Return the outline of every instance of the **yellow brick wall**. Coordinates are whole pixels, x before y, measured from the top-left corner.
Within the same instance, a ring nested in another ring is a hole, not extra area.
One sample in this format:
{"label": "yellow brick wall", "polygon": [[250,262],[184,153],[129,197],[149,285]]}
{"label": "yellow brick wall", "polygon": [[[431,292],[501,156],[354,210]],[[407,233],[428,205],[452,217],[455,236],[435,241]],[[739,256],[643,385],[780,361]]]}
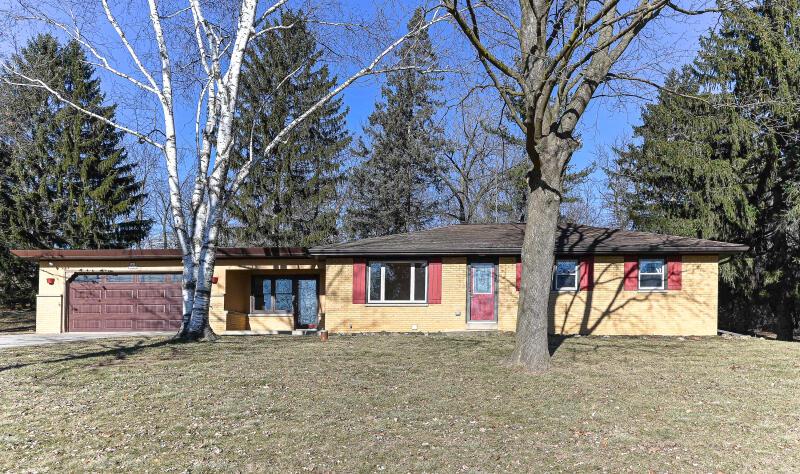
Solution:
{"label": "yellow brick wall", "polygon": [[718,257],[714,255],[698,256],[683,256],[682,271],[682,289],[678,291],[623,291],[624,258],[620,256],[596,257],[594,270],[595,282],[594,291],[550,293],[550,332],[561,334],[632,335],[715,335],[717,330],[718,278]]}
{"label": "yellow brick wall", "polygon": [[411,306],[388,306],[352,305],[352,259],[327,259],[326,264],[326,289],[325,328],[332,332],[376,332],[380,331],[401,332],[409,332],[413,330],[411,326],[416,325],[416,331],[426,332],[465,330],[466,306],[466,257],[449,258],[442,258],[442,304]]}
{"label": "yellow brick wall", "polygon": [[518,296],[518,292],[516,289],[516,257],[502,257],[499,259],[498,282],[498,329],[502,331],[515,331],[516,327]]}
{"label": "yellow brick wall", "polygon": [[[718,257],[714,255],[700,256],[684,256],[682,267],[682,291],[643,292],[622,290],[623,284],[624,261],[622,256],[598,256],[595,260],[595,291],[551,292],[549,302],[550,332],[561,334],[636,335],[715,335],[717,328],[717,307]],[[327,302],[326,327],[333,332],[410,331],[415,324],[418,331],[454,331],[466,329],[466,258],[444,258],[442,304],[405,307],[401,306],[352,305],[352,259],[328,259],[326,268],[328,297]],[[516,287],[516,257],[501,257],[499,261],[498,312],[498,330],[512,331],[516,329],[518,294]]]}
{"label": "yellow brick wall", "polygon": [[[62,304],[66,299],[67,282],[75,273],[105,273],[112,272],[140,273],[162,272],[179,273],[183,271],[180,261],[144,260],[118,260],[98,261],[94,260],[74,261],[50,261],[44,260],[39,262],[39,289],[37,297],[36,318],[37,333],[63,332],[65,312]],[[310,259],[226,259],[218,261],[214,274],[219,279],[212,287],[209,317],[212,329],[219,334],[227,330],[227,311],[247,311],[249,307],[250,273],[299,274],[319,274],[323,267],[320,262]],[[47,277],[55,280],[53,285],[47,284]],[[226,288],[230,290],[230,296],[226,294]],[[320,285],[325,284],[321,277]]]}
{"label": "yellow brick wall", "polygon": [[[210,320],[215,332],[241,328],[241,318],[229,318],[229,313],[245,313],[249,307],[249,276],[254,273],[312,273],[320,275],[320,301],[326,328],[335,332],[411,331],[414,324],[419,332],[457,331],[466,329],[466,303],[467,258],[463,257],[447,257],[442,262],[442,303],[437,305],[403,306],[352,305],[352,259],[328,259],[326,265],[312,260],[224,260],[215,271],[219,281],[212,288]],[[595,291],[551,293],[549,305],[551,332],[564,334],[693,335],[714,335],[717,328],[717,301],[718,257],[713,255],[683,257],[681,291],[643,292],[622,290],[623,260],[622,256],[598,256],[595,260]],[[132,269],[128,261],[105,261],[51,262],[42,261],[40,267],[39,293],[37,297],[37,333],[62,332],[66,281],[72,274],[110,271],[181,272],[180,262],[137,261]],[[498,285],[498,330],[515,331],[518,295],[516,288],[516,258],[502,256],[499,261]],[[46,284],[47,277],[56,279],[53,285]]]}
{"label": "yellow brick wall", "polygon": [[294,329],[294,317],[290,315],[285,316],[269,315],[253,315],[248,317],[249,329],[256,333],[270,333],[276,331],[290,331]]}
{"label": "yellow brick wall", "polygon": [[59,294],[58,296],[37,296],[36,301],[36,309],[37,313],[36,324],[36,333],[60,333],[62,330],[62,323],[61,319],[62,311],[62,298]]}

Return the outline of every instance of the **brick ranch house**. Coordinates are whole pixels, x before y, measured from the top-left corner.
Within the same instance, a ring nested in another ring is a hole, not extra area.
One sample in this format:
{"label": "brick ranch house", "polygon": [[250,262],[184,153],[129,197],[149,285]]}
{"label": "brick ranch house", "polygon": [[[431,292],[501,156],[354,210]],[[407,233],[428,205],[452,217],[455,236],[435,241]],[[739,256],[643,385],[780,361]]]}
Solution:
{"label": "brick ranch house", "polygon": [[[215,333],[242,331],[263,333],[322,328],[337,333],[386,331],[409,332],[462,331],[472,329],[514,331],[516,326],[523,224],[477,224],[452,226],[312,248],[219,248],[212,289],[210,320]],[[551,333],[565,334],[638,335],[715,335],[717,330],[718,290],[718,263],[727,256],[748,250],[746,246],[707,240],[577,225],[560,225],[555,249],[556,255],[549,305]],[[181,319],[180,254],[177,250],[14,250],[15,255],[40,262],[36,332],[176,330]]]}

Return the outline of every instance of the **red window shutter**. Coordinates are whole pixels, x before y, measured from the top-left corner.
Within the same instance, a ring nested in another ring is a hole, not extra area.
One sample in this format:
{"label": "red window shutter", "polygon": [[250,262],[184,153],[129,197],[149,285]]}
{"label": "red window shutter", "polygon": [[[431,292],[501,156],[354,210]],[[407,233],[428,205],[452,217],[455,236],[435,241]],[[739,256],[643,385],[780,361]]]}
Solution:
{"label": "red window shutter", "polygon": [[442,282],[442,267],[441,258],[431,258],[428,263],[428,304],[441,304]]}
{"label": "red window shutter", "polygon": [[667,259],[667,290],[681,290],[682,286],[682,256],[669,256]]}
{"label": "red window shutter", "polygon": [[522,262],[517,262],[516,265],[516,290],[520,292],[521,286]]}
{"label": "red window shutter", "polygon": [[625,256],[624,271],[624,290],[630,291],[634,291],[638,290],[638,258],[635,256]]}
{"label": "red window shutter", "polygon": [[580,259],[579,273],[580,275],[580,285],[579,287],[581,291],[589,291],[593,290],[594,282],[594,256],[585,256]]}
{"label": "red window shutter", "polygon": [[366,261],[363,259],[354,259],[353,264],[353,285],[352,304],[366,304]]}

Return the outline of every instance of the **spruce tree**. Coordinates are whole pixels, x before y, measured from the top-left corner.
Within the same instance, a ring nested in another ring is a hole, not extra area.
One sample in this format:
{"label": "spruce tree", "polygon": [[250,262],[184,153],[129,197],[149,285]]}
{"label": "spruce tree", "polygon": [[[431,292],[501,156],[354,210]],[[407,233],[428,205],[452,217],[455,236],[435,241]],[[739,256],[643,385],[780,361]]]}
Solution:
{"label": "spruce tree", "polygon": [[[89,117],[71,107],[61,107],[56,115],[54,125],[58,133],[54,151],[57,158],[57,167],[53,176],[56,199],[53,203],[53,214],[63,216],[55,241],[58,245],[73,248],[124,248],[140,242],[147,234],[150,225],[148,221],[138,220],[133,214],[137,204],[144,198],[142,183],[135,176],[135,165],[128,160],[126,152],[121,143],[122,133],[97,118]],[[67,44],[61,52],[61,59],[64,65],[63,92],[75,103],[99,115],[114,120],[116,105],[103,105],[105,95],[101,92],[99,79],[93,78],[94,72],[79,45],[74,41]]]}
{"label": "spruce tree", "polygon": [[[12,298],[29,299],[31,294],[31,281],[17,278],[25,272],[12,270],[24,265],[5,251],[9,248],[123,248],[138,243],[149,231],[149,222],[130,218],[136,204],[144,198],[141,182],[136,179],[134,165],[129,162],[122,144],[121,134],[100,120],[78,112],[38,89],[4,85],[0,91],[3,103],[3,116],[0,122],[0,140],[4,148],[5,164],[0,171],[0,218],[4,231],[0,249],[0,287],[16,289]],[[51,35],[41,35],[34,38],[12,59],[12,68],[43,79],[66,98],[97,114],[113,120],[115,107],[105,105],[99,82],[79,45],[73,41],[62,48]]]}
{"label": "spruce tree", "polygon": [[724,12],[720,29],[701,41],[701,51],[692,69],[671,75],[657,103],[644,109],[643,125],[634,132],[642,142],[619,152],[616,168],[632,185],[626,198],[634,228],[745,243],[751,247],[749,254],[737,256],[721,268],[720,322],[736,329],[752,329],[767,321],[782,339],[790,339],[798,322],[800,299],[800,245],[796,210],[800,208],[800,145],[796,139],[800,124],[800,46],[800,4],[793,0],[766,1],[749,8],[743,6]]}
{"label": "spruce tree", "polygon": [[[368,237],[413,231],[426,227],[437,213],[436,202],[431,192],[436,184],[435,158],[445,145],[442,129],[435,124],[434,117],[437,108],[443,104],[434,97],[441,88],[439,76],[424,71],[437,68],[437,59],[427,29],[408,39],[398,51],[400,69],[388,74],[387,82],[382,89],[383,102],[378,103],[365,130],[369,142],[359,141],[355,154],[363,160],[355,167],[350,178],[351,201],[345,218],[349,233],[356,237]],[[409,30],[416,29],[424,19],[423,10],[417,10],[408,24]]]}
{"label": "spruce tree", "polygon": [[[330,101],[295,129],[289,137],[253,168],[231,207],[230,216],[237,224],[232,230],[231,241],[244,245],[271,246],[310,246],[336,240],[339,211],[337,191],[342,179],[341,167],[344,152],[351,141],[345,127],[347,110],[339,98]],[[327,65],[321,64],[322,52],[302,12],[285,11],[279,24],[294,26],[287,29],[277,29],[258,38],[246,56],[240,95],[239,160],[243,161],[248,153],[252,129],[253,151],[258,154],[283,127],[329,92],[336,84],[336,78],[331,76]]]}

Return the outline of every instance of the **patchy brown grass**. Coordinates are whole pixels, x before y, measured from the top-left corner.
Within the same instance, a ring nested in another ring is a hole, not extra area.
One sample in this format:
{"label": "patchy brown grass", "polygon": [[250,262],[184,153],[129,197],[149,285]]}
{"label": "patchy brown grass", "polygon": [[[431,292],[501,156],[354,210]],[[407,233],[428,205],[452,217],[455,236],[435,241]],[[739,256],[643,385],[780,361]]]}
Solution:
{"label": "patchy brown grass", "polygon": [[531,377],[503,365],[514,343],[510,335],[479,336],[367,335],[350,337],[332,336],[329,343],[302,337],[226,337],[215,343],[171,344],[161,339],[136,339],[56,345],[2,351],[0,375],[0,471],[374,471],[492,471],[515,470],[560,471],[798,471],[800,459],[800,344],[736,338],[566,338],[555,353],[552,370],[544,376]]}
{"label": "patchy brown grass", "polygon": [[21,333],[30,333],[35,331],[35,310],[30,309],[22,310],[13,310],[0,308],[0,335],[4,334]]}

